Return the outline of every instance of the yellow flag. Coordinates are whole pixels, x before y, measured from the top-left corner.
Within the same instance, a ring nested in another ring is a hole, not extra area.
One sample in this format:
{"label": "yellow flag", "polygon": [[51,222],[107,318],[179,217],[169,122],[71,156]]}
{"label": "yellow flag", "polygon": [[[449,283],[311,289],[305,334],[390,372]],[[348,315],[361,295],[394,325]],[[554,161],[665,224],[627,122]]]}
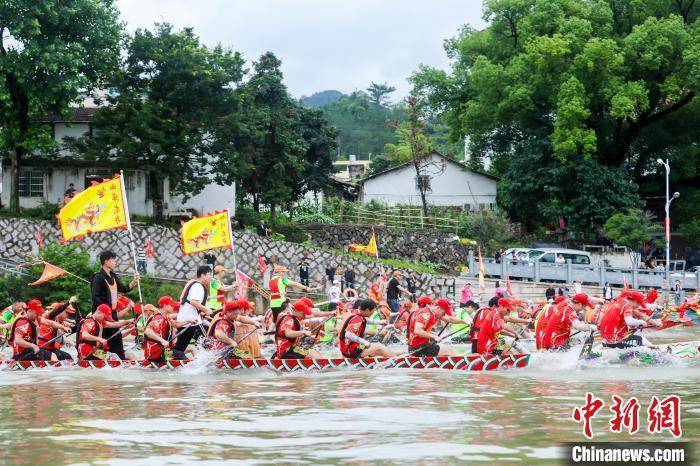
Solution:
{"label": "yellow flag", "polygon": [[349,246],[351,250],[357,252],[364,252],[368,254],[373,256],[378,257],[378,251],[376,237],[373,232],[369,242],[367,245],[353,243]]}
{"label": "yellow flag", "polygon": [[184,255],[200,252],[212,249],[225,247],[230,249],[232,246],[229,211],[225,211],[198,217],[182,223],[182,227],[181,236]]}
{"label": "yellow flag", "polygon": [[122,180],[118,174],[112,179],[95,184],[79,193],[62,208],[57,216],[64,242],[93,233],[118,228],[127,229],[127,219],[125,201],[122,194]]}

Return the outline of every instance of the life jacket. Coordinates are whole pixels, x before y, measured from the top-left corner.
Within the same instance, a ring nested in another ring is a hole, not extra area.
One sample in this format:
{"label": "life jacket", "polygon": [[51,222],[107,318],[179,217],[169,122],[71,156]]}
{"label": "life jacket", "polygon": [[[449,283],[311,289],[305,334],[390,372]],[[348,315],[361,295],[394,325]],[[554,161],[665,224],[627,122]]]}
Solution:
{"label": "life jacket", "polygon": [[291,318],[293,321],[293,326],[292,330],[297,331],[301,330],[302,326],[300,322],[293,316],[288,314],[281,314],[276,321],[275,337],[276,351],[275,356],[279,358],[296,344],[297,338],[289,338],[281,332],[281,325],[284,319]]}
{"label": "life jacket", "polygon": [[548,319],[544,337],[542,341],[542,345],[543,349],[549,349],[558,348],[562,346],[567,342],[571,332],[571,323],[567,321],[571,311],[575,312],[573,308],[568,302],[564,301],[556,306],[549,319]]}
{"label": "life jacket", "polygon": [[82,359],[92,354],[96,348],[96,342],[83,340],[82,335],[83,328],[86,323],[90,321],[95,322],[95,331],[90,335],[96,336],[100,335],[103,326],[92,317],[88,317],[80,322],[77,329],[76,338],[76,346],[79,358]]}
{"label": "life jacket", "polygon": [[535,320],[535,341],[537,349],[545,349],[544,342],[546,335],[546,331],[549,319],[554,308],[554,305],[550,304],[546,304],[537,316]]}
{"label": "life jacket", "polygon": [[605,312],[600,321],[599,327],[602,340],[606,343],[617,343],[625,339],[629,333],[629,328],[625,321],[624,316],[628,303],[618,303],[610,306]]}
{"label": "life jacket", "polygon": [[324,343],[329,343],[333,341],[334,336],[332,330],[335,328],[337,317],[331,317],[324,323],[319,340],[319,342]]}
{"label": "life jacket", "polygon": [[[451,332],[453,336],[458,338],[462,338],[466,336],[470,328],[470,324],[460,323],[456,323],[451,325]],[[468,316],[468,312],[465,308],[461,308],[457,311],[456,318],[463,320]]]}
{"label": "life jacket", "polygon": [[22,321],[26,321],[29,325],[29,331],[24,339],[31,343],[36,344],[37,336],[37,328],[36,323],[27,318],[23,316],[18,318],[14,321],[12,326],[8,337],[8,341],[12,343],[13,351],[14,355],[16,355],[23,351],[26,348],[21,348],[16,345],[14,341],[15,337],[16,327],[22,323]]}
{"label": "life jacket", "polygon": [[270,300],[278,299],[282,299],[283,297],[279,286],[279,282],[281,278],[280,276],[275,276],[270,279],[269,284],[270,296]]}
{"label": "life jacket", "polygon": [[[51,351],[55,351],[60,349],[61,343],[61,338],[57,338],[57,329],[47,325],[40,325],[38,329],[37,336],[37,344],[42,348]],[[51,342],[49,346],[44,346],[49,343],[51,340]]]}
{"label": "life jacket", "polygon": [[433,324],[425,327],[423,331],[429,332],[437,324],[438,320],[434,313],[428,309],[424,308],[412,312],[409,316],[407,321],[406,332],[408,343],[409,349],[416,348],[429,342],[430,341],[428,338],[416,336],[412,342],[412,337],[413,337],[416,314],[424,312],[430,312],[432,315],[434,320]]}
{"label": "life jacket", "polygon": [[[183,305],[189,301],[185,300],[189,293],[190,289],[194,284],[199,282],[195,279],[190,279],[186,284],[180,297],[180,305]],[[200,283],[204,291],[204,296],[201,304],[204,306],[208,299],[209,293],[208,287]]]}
{"label": "life jacket", "polygon": [[206,336],[212,343],[216,343],[216,328],[224,321],[229,323],[231,327],[231,332],[227,335],[231,338],[233,338],[235,334],[235,326],[234,322],[228,319],[224,318],[220,318],[210,325]]}
{"label": "life jacket", "polygon": [[504,320],[497,308],[485,314],[478,337],[477,350],[479,354],[492,354],[498,341],[500,330],[496,328],[496,322]]}
{"label": "life jacket", "polygon": [[361,320],[358,336],[362,338],[363,337],[367,327],[367,321],[365,317],[359,314],[356,314],[346,320],[343,325],[339,333],[339,342],[341,353],[346,357],[352,357],[360,345],[361,343],[353,342],[346,343],[345,338],[346,331],[348,326],[351,321],[359,317]]}
{"label": "life jacket", "polygon": [[469,337],[471,341],[477,341],[480,329],[481,323],[482,318],[485,311],[490,308],[481,308],[476,311],[473,317],[472,324],[469,333]]}
{"label": "life jacket", "polygon": [[[106,283],[109,289],[110,293],[111,307],[113,311],[117,309],[118,299],[118,289],[117,282],[116,278],[114,278],[114,282],[115,283],[111,284],[105,279],[105,283]],[[117,299],[114,298],[116,297]]]}
{"label": "life jacket", "polygon": [[[146,320],[144,327],[144,342],[151,342],[160,344],[160,343],[145,335],[145,331],[149,324],[153,321],[157,314],[154,314]],[[166,324],[166,329],[162,338],[169,339],[172,331],[172,327],[168,318],[162,314],[158,314],[165,320]]]}

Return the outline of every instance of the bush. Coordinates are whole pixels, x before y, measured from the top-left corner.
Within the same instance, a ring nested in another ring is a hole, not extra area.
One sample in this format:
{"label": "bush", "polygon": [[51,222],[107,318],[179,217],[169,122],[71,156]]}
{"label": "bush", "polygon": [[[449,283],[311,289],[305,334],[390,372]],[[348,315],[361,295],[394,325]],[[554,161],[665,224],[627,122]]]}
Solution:
{"label": "bush", "polygon": [[308,240],[308,234],[305,229],[302,228],[296,224],[285,221],[277,220],[271,227],[273,231],[273,239],[276,239],[274,233],[283,235],[283,240],[300,244]]}
{"label": "bush", "polygon": [[516,240],[515,227],[504,213],[496,211],[486,210],[481,210],[471,213],[463,212],[460,219],[459,235],[476,241],[481,248],[484,254],[490,254],[502,247],[508,247]]}
{"label": "bush", "polygon": [[235,219],[238,225],[238,229],[243,229],[249,226],[255,227],[259,223],[260,219],[260,214],[255,211],[252,206],[243,204],[236,207],[236,212]]}
{"label": "bush", "polygon": [[59,212],[59,206],[55,204],[51,204],[43,200],[39,206],[31,208],[22,208],[18,214],[5,209],[0,211],[0,215],[10,217],[28,218],[32,219],[56,221],[56,216]]}

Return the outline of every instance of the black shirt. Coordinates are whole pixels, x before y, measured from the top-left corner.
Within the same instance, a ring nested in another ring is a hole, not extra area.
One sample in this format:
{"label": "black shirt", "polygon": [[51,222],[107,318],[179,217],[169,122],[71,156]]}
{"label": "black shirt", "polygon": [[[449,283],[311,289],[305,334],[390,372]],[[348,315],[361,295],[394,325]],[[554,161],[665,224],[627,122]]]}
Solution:
{"label": "black shirt", "polygon": [[327,267],[326,270],[326,275],[328,279],[328,280],[332,282],[335,278],[336,271],[337,269],[333,267]]}
{"label": "black shirt", "polygon": [[355,276],[355,272],[352,270],[346,270],[344,273],[344,277],[345,281],[350,283],[354,283]]}
{"label": "black shirt", "polygon": [[94,274],[91,282],[92,310],[93,311],[101,304],[106,304],[112,308],[112,300],[110,290],[108,284],[112,285],[116,282],[118,292],[123,293],[129,292],[131,288],[123,284],[119,279],[117,275],[112,272],[108,275],[102,267],[98,272]]}
{"label": "black shirt", "polygon": [[308,279],[309,277],[309,272],[308,265],[300,265],[299,270],[299,274],[301,279]]}
{"label": "black shirt", "polygon": [[549,299],[554,299],[556,292],[554,289],[555,288],[547,288],[545,294],[546,298]]}
{"label": "black shirt", "polygon": [[406,278],[406,282],[407,286],[406,287],[409,292],[414,293],[415,293],[416,289],[415,279],[408,277]]}
{"label": "black shirt", "polygon": [[268,231],[266,226],[262,224],[259,224],[257,227],[257,232],[259,236],[262,236],[267,237],[268,235]]}
{"label": "black shirt", "polygon": [[398,288],[400,284],[397,278],[393,277],[388,281],[387,289],[386,293],[387,299],[399,299],[399,295],[400,291]]}

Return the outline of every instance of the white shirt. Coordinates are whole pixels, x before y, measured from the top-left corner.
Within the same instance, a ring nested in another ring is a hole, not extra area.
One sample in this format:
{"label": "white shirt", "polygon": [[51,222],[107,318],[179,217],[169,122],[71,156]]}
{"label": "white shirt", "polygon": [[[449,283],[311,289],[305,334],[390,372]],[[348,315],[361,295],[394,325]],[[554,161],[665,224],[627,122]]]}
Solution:
{"label": "white shirt", "polygon": [[331,302],[339,302],[341,299],[342,293],[340,287],[336,285],[333,285],[329,288],[328,293],[328,297]]}
{"label": "white shirt", "polygon": [[576,294],[578,294],[582,293],[582,287],[581,283],[574,283],[574,289]]}
{"label": "white shirt", "polygon": [[191,286],[185,299],[185,303],[181,305],[177,318],[178,323],[189,320],[194,321],[198,324],[202,323],[202,320],[198,310],[188,302],[191,300],[195,300],[204,305],[205,290],[204,286],[199,282],[194,282]]}

